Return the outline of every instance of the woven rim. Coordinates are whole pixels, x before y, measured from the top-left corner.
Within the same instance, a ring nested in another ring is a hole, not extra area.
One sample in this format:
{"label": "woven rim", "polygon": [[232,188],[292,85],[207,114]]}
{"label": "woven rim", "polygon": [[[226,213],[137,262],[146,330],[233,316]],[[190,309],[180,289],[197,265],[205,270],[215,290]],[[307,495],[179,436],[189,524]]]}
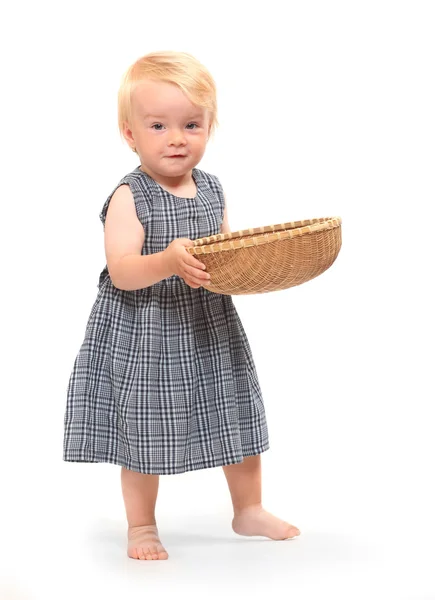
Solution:
{"label": "woven rim", "polygon": [[199,255],[232,250],[265,244],[278,240],[289,239],[312,233],[335,228],[340,226],[342,221],[340,217],[326,217],[324,218],[305,220],[248,229],[238,231],[224,234],[222,233],[208,237],[198,239],[193,241],[194,245],[186,248],[190,254]]}

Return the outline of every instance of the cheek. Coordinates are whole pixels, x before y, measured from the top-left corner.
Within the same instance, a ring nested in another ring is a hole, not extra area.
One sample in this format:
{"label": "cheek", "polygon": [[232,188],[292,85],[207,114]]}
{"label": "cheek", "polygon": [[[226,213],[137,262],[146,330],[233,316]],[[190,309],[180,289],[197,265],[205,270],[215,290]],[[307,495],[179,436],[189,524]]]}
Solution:
{"label": "cheek", "polygon": [[163,137],[161,136],[149,134],[143,136],[143,142],[146,147],[150,148],[155,147],[153,148],[157,147],[163,143],[164,143]]}
{"label": "cheek", "polygon": [[205,132],[204,134],[198,135],[192,140],[192,144],[196,146],[197,147],[203,146],[206,142],[207,140],[207,136]]}

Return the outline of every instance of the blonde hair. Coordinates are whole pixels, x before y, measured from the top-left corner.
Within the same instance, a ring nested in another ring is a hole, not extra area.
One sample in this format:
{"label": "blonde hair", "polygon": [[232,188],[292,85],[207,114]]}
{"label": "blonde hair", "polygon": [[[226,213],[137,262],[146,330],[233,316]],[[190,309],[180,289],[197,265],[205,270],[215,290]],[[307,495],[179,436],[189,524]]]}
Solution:
{"label": "blonde hair", "polygon": [[207,110],[210,118],[210,135],[213,136],[218,125],[217,114],[216,83],[208,70],[194,57],[188,53],[172,51],[160,51],[151,53],[141,57],[127,69],[123,76],[118,93],[118,126],[121,136],[125,140],[123,132],[123,126],[126,121],[130,125],[132,121],[132,111],[131,102],[133,93],[136,87],[145,80],[161,81],[176,84],[186,95],[192,103]]}

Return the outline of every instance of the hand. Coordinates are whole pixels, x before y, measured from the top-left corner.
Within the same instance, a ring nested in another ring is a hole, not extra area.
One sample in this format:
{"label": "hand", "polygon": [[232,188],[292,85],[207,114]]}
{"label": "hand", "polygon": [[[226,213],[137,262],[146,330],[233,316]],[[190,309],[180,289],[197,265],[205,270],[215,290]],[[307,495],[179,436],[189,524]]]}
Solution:
{"label": "hand", "polygon": [[195,289],[199,288],[205,283],[210,281],[210,275],[203,270],[207,267],[194,256],[187,252],[186,247],[194,246],[193,241],[186,238],[178,238],[171,242],[164,251],[168,265],[172,273],[178,275],[184,280],[186,284]]}

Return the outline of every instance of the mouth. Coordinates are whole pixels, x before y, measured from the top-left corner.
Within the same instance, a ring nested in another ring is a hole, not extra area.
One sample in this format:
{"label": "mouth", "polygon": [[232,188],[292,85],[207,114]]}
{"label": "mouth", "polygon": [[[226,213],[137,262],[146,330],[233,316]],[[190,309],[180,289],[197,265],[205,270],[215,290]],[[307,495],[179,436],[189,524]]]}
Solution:
{"label": "mouth", "polygon": [[187,156],[185,155],[170,155],[172,156],[168,156],[168,158],[183,158]]}

